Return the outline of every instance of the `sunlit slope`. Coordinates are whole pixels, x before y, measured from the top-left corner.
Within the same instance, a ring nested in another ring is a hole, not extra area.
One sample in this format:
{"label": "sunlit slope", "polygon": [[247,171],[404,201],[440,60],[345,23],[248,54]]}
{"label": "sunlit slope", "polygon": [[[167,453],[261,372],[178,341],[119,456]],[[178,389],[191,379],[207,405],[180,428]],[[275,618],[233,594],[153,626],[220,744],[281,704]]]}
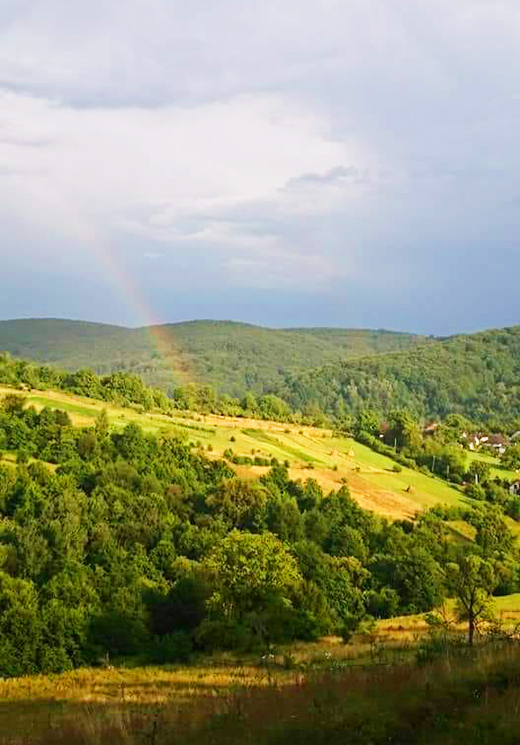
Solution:
{"label": "sunlit slope", "polygon": [[[172,417],[156,414],[143,414],[128,408],[121,408],[55,391],[34,391],[26,395],[28,404],[40,408],[47,406],[67,411],[77,426],[90,426],[102,409],[106,408],[112,426],[120,428],[133,421],[141,425],[146,431],[155,432],[169,428],[175,428],[185,433],[194,448],[204,450],[209,457],[222,457],[226,450],[237,456],[265,459],[276,458],[279,462],[288,462],[292,478],[315,478],[323,487],[326,492],[339,487],[346,482],[353,495],[363,507],[393,518],[410,517],[418,511],[440,504],[455,506],[465,504],[465,497],[460,491],[439,479],[405,468],[398,472],[394,471],[395,462],[350,439],[333,437],[330,430],[297,426],[257,420],[196,415],[191,413],[181,414]],[[232,466],[243,476],[259,476],[267,470],[266,466],[245,464]],[[0,387],[0,396],[11,389]]]}

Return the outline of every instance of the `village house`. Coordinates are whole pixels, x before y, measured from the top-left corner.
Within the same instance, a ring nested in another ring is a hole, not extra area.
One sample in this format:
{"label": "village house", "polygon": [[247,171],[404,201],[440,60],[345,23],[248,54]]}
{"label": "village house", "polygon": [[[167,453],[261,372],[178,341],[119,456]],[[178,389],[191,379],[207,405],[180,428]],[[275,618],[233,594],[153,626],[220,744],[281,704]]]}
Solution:
{"label": "village house", "polygon": [[499,455],[502,455],[510,444],[510,440],[502,433],[497,433],[487,434],[480,432],[468,434],[469,433],[464,432],[461,437],[468,449],[472,451],[476,451],[482,448],[486,448]]}
{"label": "village house", "polygon": [[510,443],[509,439],[505,435],[501,433],[494,433],[489,436],[487,441],[485,444],[486,447],[492,449],[496,454],[502,455],[506,450]]}
{"label": "village house", "polygon": [[489,436],[482,433],[470,433],[462,432],[461,438],[467,446],[469,450],[474,451],[478,450],[481,446],[483,444],[489,440]]}

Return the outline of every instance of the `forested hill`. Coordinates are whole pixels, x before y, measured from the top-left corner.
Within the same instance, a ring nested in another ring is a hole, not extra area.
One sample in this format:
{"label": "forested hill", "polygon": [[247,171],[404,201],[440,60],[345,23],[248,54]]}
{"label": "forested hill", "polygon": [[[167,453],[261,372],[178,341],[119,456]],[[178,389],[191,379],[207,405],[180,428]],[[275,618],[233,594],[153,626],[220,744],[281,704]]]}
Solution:
{"label": "forested hill", "polygon": [[122,370],[139,374],[147,384],[160,387],[169,394],[175,385],[192,381],[212,384],[219,392],[241,397],[247,391],[263,393],[275,390],[283,385],[286,376],[329,363],[336,363],[343,359],[410,348],[415,344],[429,342],[427,338],[410,334],[378,330],[333,329],[327,328],[291,329],[280,330],[226,321],[196,321],[135,329],[109,325],[57,319],[27,319],[0,322],[0,349],[15,356],[72,370],[88,367],[103,375]]}
{"label": "forested hill", "polygon": [[510,328],[483,332],[467,336],[456,336],[399,352],[331,364],[296,375],[288,376],[285,386],[276,392],[296,408],[303,408],[311,401],[326,412],[355,414],[362,409],[371,408],[384,415],[393,409],[402,408],[419,418],[441,417],[457,411],[476,421],[490,421],[512,422],[520,418],[520,326]]}

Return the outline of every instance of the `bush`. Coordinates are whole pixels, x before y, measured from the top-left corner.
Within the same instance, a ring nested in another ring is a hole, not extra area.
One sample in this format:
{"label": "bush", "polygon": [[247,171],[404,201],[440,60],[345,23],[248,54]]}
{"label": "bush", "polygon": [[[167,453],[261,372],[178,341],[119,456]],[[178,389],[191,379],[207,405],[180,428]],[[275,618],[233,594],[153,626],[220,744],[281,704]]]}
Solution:
{"label": "bush", "polygon": [[27,464],[29,460],[29,454],[26,449],[21,449],[17,451],[16,460],[17,464]]}
{"label": "bush", "polygon": [[193,650],[193,643],[189,634],[184,631],[176,631],[160,637],[155,637],[151,647],[150,657],[152,662],[159,664],[164,664],[178,662],[188,662]]}
{"label": "bush", "polygon": [[252,648],[253,642],[250,630],[230,619],[221,619],[215,620],[209,619],[205,619],[195,631],[194,638],[197,646],[206,651],[223,650],[239,650],[244,651]]}
{"label": "bush", "polygon": [[60,647],[45,647],[42,652],[39,664],[39,670],[43,673],[47,674],[52,673],[59,673],[73,669],[73,665],[69,657],[64,649]]}
{"label": "bush", "polygon": [[466,496],[476,500],[483,501],[486,497],[486,493],[483,487],[478,484],[471,483],[466,486],[465,491]]}

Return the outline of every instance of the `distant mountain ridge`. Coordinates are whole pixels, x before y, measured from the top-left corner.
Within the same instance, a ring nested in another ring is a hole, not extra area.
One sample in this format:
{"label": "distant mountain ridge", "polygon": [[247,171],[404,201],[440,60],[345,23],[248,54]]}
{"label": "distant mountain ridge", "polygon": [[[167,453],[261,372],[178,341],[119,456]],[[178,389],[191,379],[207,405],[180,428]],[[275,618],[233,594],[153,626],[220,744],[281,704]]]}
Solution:
{"label": "distant mountain ridge", "polygon": [[72,370],[88,366],[101,374],[107,374],[120,369],[137,373],[150,385],[158,386],[169,392],[174,386],[191,380],[214,385],[220,392],[242,397],[247,391],[262,393],[277,390],[285,385],[287,376],[349,359],[396,351],[405,351],[419,344],[431,344],[432,338],[418,335],[384,330],[321,328],[272,329],[239,322],[203,320],[136,328],[89,322],[50,318],[0,321],[0,349],[15,356]]}

